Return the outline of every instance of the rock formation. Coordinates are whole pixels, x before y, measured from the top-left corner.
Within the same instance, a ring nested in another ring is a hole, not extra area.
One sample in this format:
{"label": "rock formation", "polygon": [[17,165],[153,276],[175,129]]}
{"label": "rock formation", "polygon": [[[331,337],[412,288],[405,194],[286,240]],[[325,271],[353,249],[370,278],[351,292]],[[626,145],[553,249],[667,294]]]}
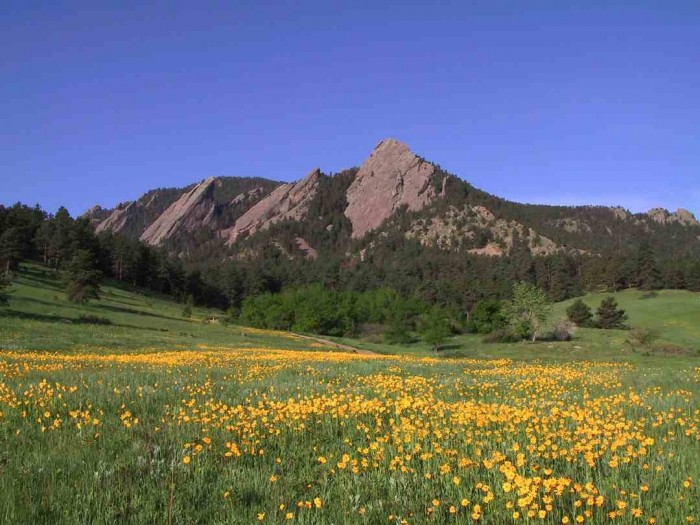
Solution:
{"label": "rock formation", "polygon": [[431,177],[435,171],[435,167],[414,155],[407,146],[393,139],[386,139],[378,144],[367,160],[362,165],[347,193],[348,205],[344,213],[352,223],[352,237],[358,238],[375,229],[396,212],[398,208],[405,205],[412,211],[419,210],[436,197],[436,193],[431,183]]}
{"label": "rock formation", "polygon": [[210,177],[197,185],[192,189],[184,194],[176,201],[145,230],[140,238],[144,242],[151,245],[158,245],[175,234],[179,231],[192,231],[211,224],[214,215],[215,203],[212,197],[212,193],[216,179],[214,177]]}
{"label": "rock formation", "polygon": [[671,213],[667,210],[663,208],[655,208],[648,211],[647,214],[653,221],[661,224],[678,223],[685,226],[695,226],[700,225],[700,223],[690,211],[680,208],[673,213]]}
{"label": "rock formation", "polygon": [[316,194],[319,183],[320,171],[317,167],[299,182],[281,185],[243,214],[232,227],[221,232],[222,237],[227,239],[227,244],[232,244],[243,235],[250,235],[260,230],[264,230],[274,223],[285,220],[301,220],[305,217],[312,199]]}

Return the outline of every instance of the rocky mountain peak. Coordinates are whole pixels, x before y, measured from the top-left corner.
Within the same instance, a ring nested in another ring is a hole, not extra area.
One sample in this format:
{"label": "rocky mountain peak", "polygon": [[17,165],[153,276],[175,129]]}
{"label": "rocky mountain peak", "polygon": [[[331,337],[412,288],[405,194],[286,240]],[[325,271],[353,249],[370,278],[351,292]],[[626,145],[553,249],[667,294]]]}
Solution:
{"label": "rocky mountain peak", "polygon": [[431,177],[435,171],[435,167],[417,156],[404,144],[394,139],[389,138],[380,142],[361,166],[355,179],[348,189],[347,196],[348,205],[344,213],[353,225],[352,237],[358,238],[375,229],[396,212],[399,207],[406,206],[412,211],[421,209],[436,197],[436,193],[431,183]]}

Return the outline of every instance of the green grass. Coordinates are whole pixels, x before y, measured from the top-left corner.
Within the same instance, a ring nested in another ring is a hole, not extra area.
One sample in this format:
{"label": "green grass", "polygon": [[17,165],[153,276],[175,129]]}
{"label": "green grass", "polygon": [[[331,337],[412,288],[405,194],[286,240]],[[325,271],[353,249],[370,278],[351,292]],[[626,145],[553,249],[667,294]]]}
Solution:
{"label": "green grass", "polygon": [[[552,505],[545,518],[514,522],[554,525],[593,509],[592,523],[605,523],[622,501],[628,510],[615,523],[635,525],[656,516],[658,523],[681,523],[698,512],[700,398],[698,370],[691,366],[659,367],[649,362],[636,366],[590,362],[551,364],[517,361],[486,361],[364,356],[283,351],[277,353],[212,351],[200,357],[160,351],[142,361],[100,360],[88,354],[72,355],[68,362],[62,354],[0,352],[0,522],[18,524],[205,523],[251,524],[263,513],[265,523],[329,524],[334,523],[427,523],[439,525],[475,523],[470,516],[477,504],[483,508],[482,524],[511,524],[513,510],[523,512],[501,469],[522,459],[515,473],[527,483],[539,484],[543,478],[570,482],[559,495],[535,484],[537,511]],[[591,508],[585,501],[601,495],[601,507]],[[235,444],[240,455],[226,456],[229,442]],[[585,461],[587,446],[596,453],[590,465]],[[629,509],[642,510],[644,520],[633,518]]]}
{"label": "green grass", "polygon": [[[626,506],[616,523],[636,525],[655,517],[658,524],[681,524],[699,516],[700,367],[698,357],[637,352],[625,344],[626,331],[579,330],[574,341],[558,343],[485,344],[479,335],[453,337],[436,360],[429,346],[421,343],[401,347],[347,339],[336,341],[392,356],[297,351],[314,348],[312,341],[285,334],[201,323],[216,312],[194,308],[194,320],[182,319],[182,304],[108,283],[101,301],[77,306],[66,301],[60,283],[43,267],[27,263],[13,287],[11,304],[0,316],[0,523],[18,524],[210,524],[286,523],[314,525],[353,523],[505,524],[520,523],[555,525],[591,510],[585,523],[608,523],[608,514]],[[616,294],[632,325],[659,329],[662,343],[697,349],[700,320],[697,295],[667,291],[652,299],[639,299],[640,293],[632,291]],[[516,479],[530,485],[536,509],[519,506],[519,495],[506,484],[506,472],[515,465]],[[81,314],[108,318],[112,325],[78,324]],[[570,483],[559,492],[544,487],[544,479]],[[566,303],[554,305],[553,321],[566,310]],[[477,523],[471,515],[477,504],[484,512]],[[545,517],[522,518],[530,511],[544,511]],[[597,305],[601,296],[587,296],[586,301]],[[225,455],[235,444],[240,455]],[[643,516],[635,519],[630,509],[639,509]],[[601,495],[600,506],[588,504]]]}
{"label": "green grass", "polygon": [[[268,347],[298,349],[309,348],[309,342],[289,337],[282,333],[250,331],[240,327],[206,324],[202,321],[212,316],[222,316],[221,312],[194,307],[192,319],[182,317],[183,306],[164,296],[132,289],[113,281],[102,286],[102,300],[81,304],[70,303],[65,297],[62,283],[50,269],[36,264],[22,264],[18,278],[13,281],[9,308],[0,308],[0,348],[11,350],[44,350],[77,352],[82,350],[125,351],[136,349],[191,349],[200,345],[222,347]],[[78,321],[81,315],[92,315],[108,319],[112,325],[83,324]]]}
{"label": "green grass", "polygon": [[[129,289],[114,283],[104,285],[102,300],[78,306],[65,300],[62,284],[50,270],[35,264],[23,264],[21,273],[13,285],[10,309],[0,309],[0,348],[72,351],[101,348],[107,351],[129,351],[133,349],[190,349],[202,345],[215,347],[268,347],[298,349],[309,349],[310,341],[292,338],[282,333],[249,331],[241,327],[203,324],[202,320],[222,312],[194,308],[193,319],[182,318],[183,306],[166,297]],[[642,299],[643,291],[627,290],[613,295],[629,315],[629,326],[652,328],[659,332],[660,338],[651,349],[633,348],[624,342],[629,332],[622,330],[579,329],[571,342],[549,342],[501,344],[483,343],[483,336],[468,334],[452,337],[439,354],[444,357],[541,359],[558,361],[571,359],[634,360],[653,359],[673,363],[681,359],[693,359],[700,351],[700,294],[685,291],[661,290],[654,298]],[[328,339],[377,353],[422,356],[433,355],[430,345],[419,342],[408,345],[391,345],[359,339],[332,337]],[[79,315],[95,315],[109,319],[114,324],[106,326],[76,323]],[[566,308],[572,301],[554,304],[549,323],[564,317]],[[607,294],[589,294],[582,299],[594,309]]]}

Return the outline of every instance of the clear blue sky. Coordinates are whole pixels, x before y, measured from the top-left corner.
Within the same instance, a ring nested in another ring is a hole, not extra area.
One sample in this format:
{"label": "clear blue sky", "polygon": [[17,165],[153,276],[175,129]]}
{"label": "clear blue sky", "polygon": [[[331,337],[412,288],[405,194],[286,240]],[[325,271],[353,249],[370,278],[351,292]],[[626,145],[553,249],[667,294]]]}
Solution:
{"label": "clear blue sky", "polygon": [[624,1],[554,1],[354,2],[303,1],[141,2],[40,2],[6,2],[0,14],[0,203],[38,203],[52,211],[62,204],[79,214],[96,202],[109,207],[156,187],[181,186],[214,175],[257,176],[294,181],[318,165],[327,173],[361,163],[380,139],[395,136],[421,155],[487,191],[523,202],[620,204],[639,212],[655,206],[684,207],[700,215],[700,3],[695,0]]}

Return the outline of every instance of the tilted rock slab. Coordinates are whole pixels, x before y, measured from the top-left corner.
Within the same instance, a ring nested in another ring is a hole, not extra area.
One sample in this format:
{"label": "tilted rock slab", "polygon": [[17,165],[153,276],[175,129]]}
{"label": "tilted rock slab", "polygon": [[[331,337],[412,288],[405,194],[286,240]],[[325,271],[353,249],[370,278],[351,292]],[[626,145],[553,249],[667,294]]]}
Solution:
{"label": "tilted rock slab", "polygon": [[344,213],[353,225],[352,238],[360,238],[378,227],[395,213],[399,207],[406,205],[411,212],[422,208],[436,197],[436,193],[431,184],[431,178],[436,168],[431,164],[422,160],[411,152],[406,145],[393,139],[386,139],[378,144],[367,160],[362,165],[355,179],[348,189],[347,194],[348,205]]}
{"label": "tilted rock slab", "polygon": [[279,187],[244,213],[235,223],[232,227],[222,231],[221,236],[227,239],[227,244],[231,245],[242,235],[248,235],[267,228],[274,223],[286,220],[301,220],[305,217],[310,205],[318,190],[319,185],[320,169],[315,169],[299,182],[286,184]]}
{"label": "tilted rock slab", "polygon": [[143,233],[140,237],[141,241],[154,246],[175,235],[180,231],[191,231],[212,224],[216,203],[211,199],[216,177],[210,177],[197,185],[191,190],[185,193],[165,210]]}

